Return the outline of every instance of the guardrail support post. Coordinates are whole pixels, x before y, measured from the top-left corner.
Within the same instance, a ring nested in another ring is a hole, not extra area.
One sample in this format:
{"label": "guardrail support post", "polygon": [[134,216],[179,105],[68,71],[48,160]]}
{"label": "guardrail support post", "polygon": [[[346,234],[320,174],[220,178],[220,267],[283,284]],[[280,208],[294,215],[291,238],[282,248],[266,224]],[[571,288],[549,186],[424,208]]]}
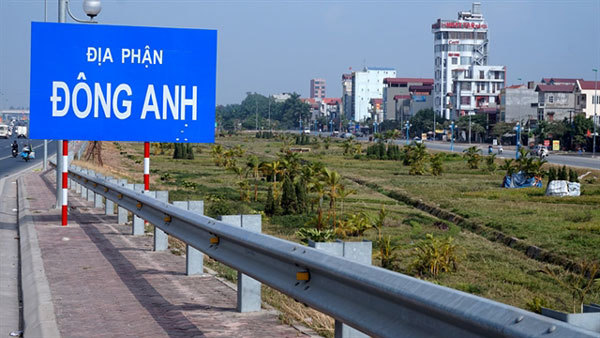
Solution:
{"label": "guardrail support post", "polygon": [[[95,194],[94,203],[94,208],[101,208],[104,206],[103,203],[103,196],[100,194]],[[102,174],[98,174],[100,173],[96,174],[96,178],[103,180],[105,179],[105,176]]]}
{"label": "guardrail support post", "polygon": [[[248,276],[238,272],[237,287],[237,312],[252,312],[261,310],[261,283]],[[220,220],[234,226],[240,227],[253,232],[261,233],[261,215],[257,214],[258,215],[231,215],[221,216]]]}
{"label": "guardrail support post", "polygon": [[[114,202],[111,200],[107,198],[105,198],[105,215],[113,215],[115,214],[114,207]],[[107,180],[108,182],[113,184],[117,184],[117,179],[110,177],[108,177]]]}
{"label": "guardrail support post", "polygon": [[[81,185],[81,189],[80,194],[81,192],[81,198],[87,199],[87,191],[88,189],[83,185]],[[87,169],[83,169],[80,171],[84,174],[88,174],[88,170]]]}
{"label": "guardrail support post", "polygon": [[[349,260],[366,265],[372,265],[372,242],[368,241],[358,242],[344,242],[340,241],[332,242],[317,242],[309,241],[309,246],[326,252],[332,255],[341,256]],[[335,338],[368,338],[369,336],[335,319]]]}
{"label": "guardrail support post", "polygon": [[[198,275],[202,275],[204,273],[203,268],[203,263],[204,255],[202,252],[191,246],[186,244],[186,276]],[[172,204],[177,207],[186,210],[194,212],[201,215],[204,215],[204,201],[174,201]]]}
{"label": "guardrail support post", "polygon": [[[135,213],[133,214],[132,235],[136,236],[145,234],[144,233],[144,220],[135,215]],[[134,184],[133,186],[133,190],[137,192],[143,192],[144,190],[144,184]]]}
{"label": "guardrail support post", "polygon": [[[120,224],[126,224],[128,220],[128,210],[120,206],[118,206],[117,211],[117,223]],[[133,184],[128,184],[126,179],[119,179],[118,182],[119,185],[128,189],[133,190]]]}
{"label": "guardrail support post", "polygon": [[[94,197],[94,192],[90,189],[86,189],[87,191],[87,201],[92,202],[94,202],[95,198]],[[92,170],[88,170],[88,175],[93,177],[95,176],[95,172]]]}
{"label": "guardrail support post", "polygon": [[[164,251],[168,249],[168,235],[158,227],[154,226],[154,251]],[[155,191],[155,198],[161,202],[168,203],[169,197],[169,191]]]}

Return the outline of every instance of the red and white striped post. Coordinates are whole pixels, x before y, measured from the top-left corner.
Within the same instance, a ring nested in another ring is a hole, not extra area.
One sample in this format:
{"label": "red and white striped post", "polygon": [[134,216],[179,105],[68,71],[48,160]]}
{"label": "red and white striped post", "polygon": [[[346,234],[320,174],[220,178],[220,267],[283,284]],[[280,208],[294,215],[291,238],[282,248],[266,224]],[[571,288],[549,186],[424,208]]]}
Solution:
{"label": "red and white striped post", "polygon": [[149,191],[150,185],[149,187],[150,181],[149,173],[150,167],[150,157],[149,159],[150,153],[150,143],[145,141],[144,146],[144,190]]}
{"label": "red and white striped post", "polygon": [[63,145],[62,168],[62,226],[67,226],[68,218],[68,206],[67,202],[68,190],[68,140],[63,140]]}

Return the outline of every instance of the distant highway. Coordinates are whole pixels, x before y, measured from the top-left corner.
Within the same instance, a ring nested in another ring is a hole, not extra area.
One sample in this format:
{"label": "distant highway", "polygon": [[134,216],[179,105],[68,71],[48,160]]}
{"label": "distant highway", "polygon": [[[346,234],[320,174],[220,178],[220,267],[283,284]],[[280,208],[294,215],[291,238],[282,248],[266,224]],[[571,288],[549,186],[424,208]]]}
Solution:
{"label": "distant highway", "polygon": [[[545,159],[550,163],[560,165],[564,165],[584,168],[600,170],[600,153],[594,158],[592,158],[590,153],[583,155],[579,155],[575,153],[566,155],[564,154],[558,155],[550,153],[550,155]],[[436,150],[450,152],[450,143],[438,141],[434,142],[430,141],[425,141],[426,146],[432,150]],[[482,154],[487,155],[487,144],[476,144],[454,143],[454,152],[461,153],[465,149],[473,145],[477,146],[482,150]],[[497,147],[494,147],[494,152],[498,158],[515,158],[515,154],[514,145],[508,149],[504,148],[503,154],[497,154]],[[317,132],[311,131],[311,135],[315,136],[320,135],[324,137],[332,135],[328,132]],[[394,144],[404,145],[406,141],[404,140],[395,140]],[[356,140],[364,141],[368,140],[368,137],[360,137]],[[301,131],[295,130],[290,130],[291,133],[298,133]]]}
{"label": "distant highway", "polygon": [[[0,139],[0,177],[4,177],[16,172],[33,166],[43,161],[43,140],[18,139],[14,138],[7,139]],[[30,142],[35,151],[36,159],[26,162],[19,156],[13,158],[11,154],[11,146],[14,140],[17,140],[20,152],[24,146]],[[56,153],[56,142],[49,140],[48,143],[48,157]]]}

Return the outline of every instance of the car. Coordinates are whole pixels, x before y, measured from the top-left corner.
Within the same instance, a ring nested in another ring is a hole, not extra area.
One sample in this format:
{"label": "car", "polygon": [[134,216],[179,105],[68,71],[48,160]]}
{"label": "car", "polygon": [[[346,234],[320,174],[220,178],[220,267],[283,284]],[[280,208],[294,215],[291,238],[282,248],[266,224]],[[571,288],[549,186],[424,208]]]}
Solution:
{"label": "car", "polygon": [[310,134],[310,129],[305,129],[304,131],[303,129],[303,134]]}
{"label": "car", "polygon": [[418,143],[423,143],[423,140],[419,137],[417,136],[413,138],[413,142]]}
{"label": "car", "polygon": [[532,156],[540,156],[540,155],[544,150],[544,148],[547,154],[549,148],[541,144],[539,144],[529,149],[531,150],[529,151]]}

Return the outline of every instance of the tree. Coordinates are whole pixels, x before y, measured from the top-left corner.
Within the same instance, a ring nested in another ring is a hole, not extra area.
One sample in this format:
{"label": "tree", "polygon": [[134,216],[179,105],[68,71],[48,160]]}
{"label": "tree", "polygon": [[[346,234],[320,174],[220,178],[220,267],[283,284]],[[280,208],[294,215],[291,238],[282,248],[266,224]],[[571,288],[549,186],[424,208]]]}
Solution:
{"label": "tree", "polygon": [[251,173],[254,179],[254,201],[257,201],[258,191],[257,192],[258,183],[258,179],[260,176],[260,165],[258,157],[254,155],[252,155],[248,157],[246,164],[249,173]]}
{"label": "tree", "polygon": [[480,152],[482,151],[475,146],[473,146],[463,150],[464,155],[463,156],[467,161],[468,167],[471,169],[477,169],[481,158]]}
{"label": "tree", "polygon": [[295,189],[293,184],[290,178],[287,175],[284,177],[282,191],[281,206],[283,210],[284,214],[295,214],[297,210],[297,201]]}
{"label": "tree", "polygon": [[[433,130],[433,123],[434,113],[433,109],[423,109],[418,111],[414,116],[410,118],[410,124],[412,125],[410,129],[413,133],[420,136],[421,133],[425,133]],[[436,116],[436,124],[442,125],[446,120],[443,116]]]}
{"label": "tree", "polygon": [[441,152],[431,156],[430,160],[431,164],[431,169],[432,173],[434,176],[438,176],[442,174],[444,170],[443,169],[443,162],[445,157],[444,153]]}
{"label": "tree", "polygon": [[425,164],[429,157],[426,147],[424,143],[415,143],[412,148],[410,152],[410,164],[409,175],[421,175],[425,174]]}
{"label": "tree", "polygon": [[297,202],[297,213],[303,213],[307,211],[307,193],[306,182],[301,178],[299,178],[296,182],[295,186],[295,190]]}
{"label": "tree", "polygon": [[514,128],[516,124],[514,123],[498,122],[493,126],[492,130],[491,135],[495,137],[501,137],[505,134],[510,133],[512,133]]}
{"label": "tree", "polygon": [[325,168],[322,172],[324,182],[327,190],[327,194],[330,200],[330,207],[329,211],[332,216],[332,220],[335,227],[336,216],[335,205],[336,200],[339,196],[338,192],[341,186],[342,186],[341,181],[341,176],[335,171]]}
{"label": "tree", "polygon": [[266,202],[265,205],[265,214],[270,215],[274,215],[276,209],[275,206],[276,201],[275,200],[273,194],[273,190],[271,186],[268,189]]}

